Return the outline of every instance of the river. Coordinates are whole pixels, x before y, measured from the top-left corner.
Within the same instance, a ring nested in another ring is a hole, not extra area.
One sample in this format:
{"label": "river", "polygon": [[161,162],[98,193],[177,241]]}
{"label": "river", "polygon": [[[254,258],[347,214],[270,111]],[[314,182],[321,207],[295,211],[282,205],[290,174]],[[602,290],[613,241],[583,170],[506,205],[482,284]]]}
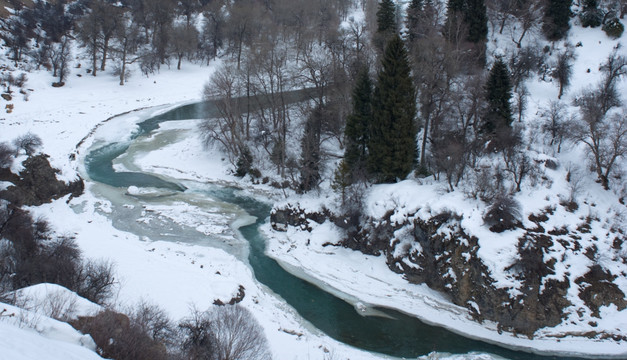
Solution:
{"label": "river", "polygon": [[[127,141],[92,146],[85,158],[85,166],[90,180],[125,190],[130,187],[160,189],[149,196],[130,196],[121,191],[113,195],[99,194],[108,197],[113,206],[112,219],[115,227],[155,240],[179,241],[222,248],[249,263],[257,280],[265,285],[297,311],[301,317],[329,336],[344,343],[369,351],[397,357],[411,358],[430,353],[434,351],[459,354],[472,353],[488,353],[511,359],[576,359],[564,357],[542,356],[516,351],[468,338],[442,328],[428,325],[413,317],[388,309],[376,309],[387,316],[363,316],[356,311],[354,306],[314,285],[295,276],[285,270],[274,260],[265,255],[265,240],[257,228],[268,219],[272,204],[257,200],[244,191],[231,187],[185,180],[179,180],[142,172],[137,169],[130,171],[114,171],[114,159],[125,162],[125,169],[133,168],[130,160],[135,154],[130,153],[133,142],[146,136],[159,127],[159,122],[202,118],[215,113],[215,109],[210,102],[182,106],[139,122],[139,130]],[[190,203],[195,206],[206,207],[208,211],[229,214],[227,220],[242,219],[239,231],[247,243],[242,243],[240,236],[213,236],[201,233],[193,228],[163,218],[161,223],[145,223],[138,221],[141,216],[141,206],[124,206],[130,202],[167,206],[173,201]],[[150,142],[153,148],[164,145],[162,140]],[[133,151],[150,151],[150,147],[144,147]]]}

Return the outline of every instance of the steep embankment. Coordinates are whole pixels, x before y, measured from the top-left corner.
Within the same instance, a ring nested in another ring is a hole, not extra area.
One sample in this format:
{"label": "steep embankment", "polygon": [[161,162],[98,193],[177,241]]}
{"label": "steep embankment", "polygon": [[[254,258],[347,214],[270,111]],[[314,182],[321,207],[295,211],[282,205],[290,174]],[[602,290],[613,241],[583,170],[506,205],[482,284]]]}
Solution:
{"label": "steep embankment", "polygon": [[[454,304],[466,308],[470,317],[477,322],[496,322],[496,331],[522,335],[530,339],[579,339],[590,343],[604,341],[618,345],[627,339],[619,324],[626,311],[625,290],[626,256],[622,249],[625,238],[625,231],[614,206],[607,207],[585,201],[577,210],[568,204],[551,203],[540,210],[522,209],[526,216],[514,229],[494,233],[482,224],[485,210],[479,203],[459,199],[460,194],[442,194],[436,186],[420,184],[416,181],[406,181],[400,184],[377,186],[368,192],[364,213],[352,214],[319,206],[282,204],[274,209],[271,219],[274,235],[282,239],[280,232],[287,232],[290,243],[282,247],[305,248],[304,252],[328,253],[327,259],[342,246],[384,258],[388,268],[406,279],[408,288],[413,284],[425,284],[443,294]],[[324,232],[325,243],[315,248],[321,234],[317,229],[325,222],[334,229],[337,239]],[[363,294],[375,293],[377,289],[363,288]]]}

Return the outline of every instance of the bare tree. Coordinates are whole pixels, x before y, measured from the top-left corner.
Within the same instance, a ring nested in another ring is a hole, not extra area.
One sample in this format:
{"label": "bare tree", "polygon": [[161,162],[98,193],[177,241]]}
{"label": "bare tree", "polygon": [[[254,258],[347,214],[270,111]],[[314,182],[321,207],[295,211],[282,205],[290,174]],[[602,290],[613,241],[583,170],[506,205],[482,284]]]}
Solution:
{"label": "bare tree", "polygon": [[204,13],[204,20],[202,30],[202,38],[205,39],[201,43],[205,50],[208,61],[217,57],[218,51],[222,46],[223,44],[226,21],[222,8],[222,1],[214,1],[209,3],[207,9]]}
{"label": "bare tree", "polygon": [[514,93],[514,109],[518,115],[518,122],[522,122],[523,115],[528,105],[528,100],[529,92],[526,86],[523,85],[517,88]]}
{"label": "bare tree", "polygon": [[197,48],[198,42],[198,33],[195,27],[182,24],[183,25],[175,25],[172,30],[171,48],[177,58],[177,69],[180,70],[181,68],[182,59],[186,56],[190,56]]}
{"label": "bare tree", "polygon": [[136,51],[140,41],[139,36],[139,29],[129,19],[125,20],[121,20],[117,25],[114,37],[116,41],[117,45],[111,49],[119,56],[120,68],[120,86],[125,84],[127,73],[127,66],[139,60],[142,57],[131,55]]}
{"label": "bare tree", "polygon": [[567,136],[568,124],[571,121],[568,121],[565,105],[559,101],[551,101],[548,108],[543,111],[541,115],[545,120],[542,129],[546,132],[550,134],[551,138],[550,145],[557,145],[557,152],[560,153],[563,139]]}
{"label": "bare tree", "polygon": [[191,360],[211,359],[216,360],[269,360],[271,356],[263,330],[249,311],[238,305],[217,306],[209,311],[201,312],[193,308],[191,316],[178,323],[182,332],[183,338],[181,347],[185,357]]}
{"label": "bare tree", "polygon": [[515,37],[516,27],[511,27],[511,35],[512,41],[516,44],[518,48],[521,48],[523,39],[527,33],[535,27],[539,27],[539,22],[536,20],[540,19],[544,10],[543,8],[544,2],[533,0],[531,1],[516,1],[518,5],[513,8],[513,15],[519,20],[520,28],[520,35]]}
{"label": "bare tree", "polygon": [[200,129],[205,139],[205,145],[216,143],[220,144],[225,151],[233,165],[240,154],[244,146],[245,128],[242,116],[242,110],[238,98],[242,92],[241,83],[238,77],[238,71],[230,65],[225,65],[216,71],[211,78],[209,82],[205,85],[204,96],[206,100],[216,99],[216,107],[218,108],[220,115],[217,119],[211,118],[204,121],[200,124]]}
{"label": "bare tree", "polygon": [[78,33],[80,41],[87,47],[91,58],[92,64],[91,74],[96,77],[98,68],[97,66],[98,52],[101,47],[101,31],[99,14],[95,11],[92,11],[83,17],[78,24]]}
{"label": "bare tree", "polygon": [[599,180],[605,190],[609,190],[610,176],[615,169],[618,159],[623,158],[627,155],[627,114],[624,112],[620,114],[616,114],[606,121],[595,121],[584,116],[582,119],[573,124],[572,133],[572,137],[577,141],[586,145],[592,158],[593,164]]}
{"label": "bare tree", "polygon": [[552,75],[558,82],[559,86],[559,90],[558,99],[561,99],[565,89],[570,85],[573,69],[573,62],[576,57],[574,52],[571,49],[567,48],[563,51],[557,54],[557,61]]}
{"label": "bare tree", "polygon": [[27,156],[33,155],[43,144],[42,139],[37,135],[29,132],[21,136],[20,136],[13,140],[13,144],[18,151],[23,150]]}
{"label": "bare tree", "polygon": [[70,40],[68,36],[63,36],[60,43],[57,43],[52,46],[50,52],[50,57],[53,67],[53,76],[58,76],[59,80],[56,84],[59,86],[63,85],[68,73],[69,68],[69,64],[71,60]]}
{"label": "bare tree", "polygon": [[238,305],[228,305],[215,308],[210,314],[211,322],[211,328],[215,341],[215,350],[216,360],[270,360],[271,356],[263,330],[248,310]]}
{"label": "bare tree", "polygon": [[515,185],[515,191],[520,192],[522,183],[525,178],[533,174],[535,167],[533,163],[524,150],[517,147],[509,148],[502,152],[505,166],[504,170],[510,174]]}

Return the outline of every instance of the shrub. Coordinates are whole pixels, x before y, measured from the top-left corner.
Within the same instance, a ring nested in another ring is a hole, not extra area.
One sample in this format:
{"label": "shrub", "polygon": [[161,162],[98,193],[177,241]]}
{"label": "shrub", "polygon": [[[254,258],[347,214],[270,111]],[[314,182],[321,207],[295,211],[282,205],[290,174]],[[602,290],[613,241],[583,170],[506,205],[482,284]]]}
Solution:
{"label": "shrub", "polygon": [[623,32],[624,32],[624,25],[620,22],[618,18],[615,17],[610,19],[603,25],[602,29],[606,34],[609,37],[614,39],[619,38],[621,37]]}
{"label": "shrub", "polygon": [[10,146],[6,143],[0,143],[0,168],[10,168],[12,164],[13,163],[15,150]]}
{"label": "shrub", "polygon": [[511,197],[503,194],[501,194],[495,198],[493,203],[488,210],[483,219],[485,224],[490,227],[490,231],[499,233],[504,231],[513,229],[521,225],[520,221],[521,217],[520,204]]}
{"label": "shrub", "polygon": [[102,304],[112,296],[117,283],[115,279],[115,269],[112,262],[105,260],[89,260],[85,262],[76,275],[75,285],[71,288],[81,296],[95,303]]}
{"label": "shrub", "polygon": [[236,162],[236,170],[235,175],[239,177],[243,177],[250,172],[253,160],[252,154],[248,148],[245,146]]}
{"label": "shrub", "polygon": [[97,346],[97,351],[101,356],[118,360],[163,360],[168,359],[167,349],[164,345],[154,340],[126,315],[109,310],[106,310],[93,317],[81,317],[77,320],[71,323],[76,329],[92,337]]}

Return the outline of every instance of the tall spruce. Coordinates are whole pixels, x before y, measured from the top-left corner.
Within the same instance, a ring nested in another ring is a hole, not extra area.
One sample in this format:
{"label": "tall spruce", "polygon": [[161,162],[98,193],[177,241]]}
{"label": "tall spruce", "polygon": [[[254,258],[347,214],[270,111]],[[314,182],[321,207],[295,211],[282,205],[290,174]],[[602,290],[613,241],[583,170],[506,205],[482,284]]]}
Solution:
{"label": "tall spruce", "polygon": [[[458,36],[457,30],[462,24],[465,32],[464,40],[475,43],[487,41],[488,25],[487,9],[484,0],[449,0],[447,3],[447,16],[445,33],[450,42]],[[461,24],[457,23],[461,20]]]}
{"label": "tall spruce", "polygon": [[513,119],[510,101],[512,97],[512,88],[509,71],[507,66],[501,58],[498,58],[491,69],[486,86],[486,96],[488,104],[488,108],[483,127],[483,131],[488,134],[492,134],[501,128],[510,127]]}
{"label": "tall spruce", "polygon": [[569,24],[571,13],[572,0],[548,0],[544,20],[543,29],[547,38],[552,41],[560,40],[564,37],[570,28]]}
{"label": "tall spruce", "polygon": [[407,51],[400,37],[396,34],[387,44],[382,61],[382,67],[378,75],[377,82],[373,95],[373,116],[370,128],[370,137],[368,143],[368,169],[374,181],[378,183],[389,183],[406,177],[412,169],[416,159],[417,151],[416,141],[417,127],[415,123],[416,107],[416,95],[412,80]]}
{"label": "tall spruce", "polygon": [[424,0],[412,0],[407,10],[406,25],[408,32],[409,40],[412,41],[418,36],[416,29],[418,28],[420,21],[421,13],[423,10],[423,5]]}
{"label": "tall spruce", "polygon": [[365,173],[367,158],[367,150],[369,135],[369,127],[372,117],[372,83],[367,68],[363,68],[360,72],[352,95],[353,105],[352,113],[347,117],[344,135],[346,145],[344,159],[352,183],[358,174]]}
{"label": "tall spruce", "polygon": [[378,10],[376,14],[377,16],[377,32],[382,33],[395,33],[397,28],[396,19],[395,3],[391,0],[382,0],[379,4]]}
{"label": "tall spruce", "polygon": [[466,0],[466,5],[464,11],[464,20],[468,27],[468,31],[467,40],[474,43],[482,42],[487,40],[488,26],[487,9],[484,0]]}

